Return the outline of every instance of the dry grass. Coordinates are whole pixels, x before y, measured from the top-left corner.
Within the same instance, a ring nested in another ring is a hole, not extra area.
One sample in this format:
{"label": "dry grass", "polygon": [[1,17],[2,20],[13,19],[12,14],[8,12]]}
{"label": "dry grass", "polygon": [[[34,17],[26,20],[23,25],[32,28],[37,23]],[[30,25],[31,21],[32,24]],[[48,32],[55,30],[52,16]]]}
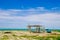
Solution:
{"label": "dry grass", "polygon": [[60,40],[60,33],[59,32],[47,33],[31,33],[24,31],[26,32],[22,31],[9,31],[9,33],[4,33],[8,31],[0,31],[0,40]]}

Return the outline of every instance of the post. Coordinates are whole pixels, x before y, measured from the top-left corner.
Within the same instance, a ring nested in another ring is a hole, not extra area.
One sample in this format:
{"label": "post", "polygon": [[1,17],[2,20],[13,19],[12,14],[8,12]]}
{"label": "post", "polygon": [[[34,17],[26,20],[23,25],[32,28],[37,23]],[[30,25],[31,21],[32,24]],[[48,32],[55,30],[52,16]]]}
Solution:
{"label": "post", "polygon": [[31,26],[28,26],[28,31],[31,32]]}
{"label": "post", "polygon": [[38,32],[40,32],[40,27],[36,27],[36,32],[40,33]]}
{"label": "post", "polygon": [[40,27],[38,27],[38,31],[40,34]]}

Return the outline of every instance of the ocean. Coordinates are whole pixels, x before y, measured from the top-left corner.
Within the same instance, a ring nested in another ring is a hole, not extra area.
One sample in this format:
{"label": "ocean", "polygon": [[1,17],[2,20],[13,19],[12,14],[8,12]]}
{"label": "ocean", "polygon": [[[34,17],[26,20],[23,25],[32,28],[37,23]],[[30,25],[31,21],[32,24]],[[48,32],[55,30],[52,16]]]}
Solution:
{"label": "ocean", "polygon": [[27,31],[29,29],[0,29],[0,31]]}
{"label": "ocean", "polygon": [[[0,31],[28,31],[28,29],[0,29]],[[60,32],[60,29],[48,29],[52,31],[56,31]],[[31,31],[34,31],[36,29],[31,29]],[[47,30],[46,28],[45,30]]]}

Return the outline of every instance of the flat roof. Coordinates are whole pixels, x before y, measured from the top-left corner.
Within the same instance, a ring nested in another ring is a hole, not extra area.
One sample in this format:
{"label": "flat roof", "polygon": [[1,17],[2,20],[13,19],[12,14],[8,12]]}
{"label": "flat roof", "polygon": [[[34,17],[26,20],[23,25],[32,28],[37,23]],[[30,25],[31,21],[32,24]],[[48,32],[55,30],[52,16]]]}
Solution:
{"label": "flat roof", "polygon": [[28,27],[43,27],[40,25],[28,25]]}

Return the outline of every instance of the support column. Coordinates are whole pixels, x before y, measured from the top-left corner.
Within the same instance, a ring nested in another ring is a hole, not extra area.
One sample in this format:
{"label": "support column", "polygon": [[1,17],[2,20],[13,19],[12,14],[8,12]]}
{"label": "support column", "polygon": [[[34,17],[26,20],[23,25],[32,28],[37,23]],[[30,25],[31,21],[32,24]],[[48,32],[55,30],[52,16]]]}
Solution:
{"label": "support column", "polygon": [[31,32],[31,26],[28,26],[28,31]]}
{"label": "support column", "polygon": [[38,31],[40,34],[40,27],[38,27]]}
{"label": "support column", "polygon": [[40,32],[40,27],[36,27],[36,32],[40,33],[38,32]]}

